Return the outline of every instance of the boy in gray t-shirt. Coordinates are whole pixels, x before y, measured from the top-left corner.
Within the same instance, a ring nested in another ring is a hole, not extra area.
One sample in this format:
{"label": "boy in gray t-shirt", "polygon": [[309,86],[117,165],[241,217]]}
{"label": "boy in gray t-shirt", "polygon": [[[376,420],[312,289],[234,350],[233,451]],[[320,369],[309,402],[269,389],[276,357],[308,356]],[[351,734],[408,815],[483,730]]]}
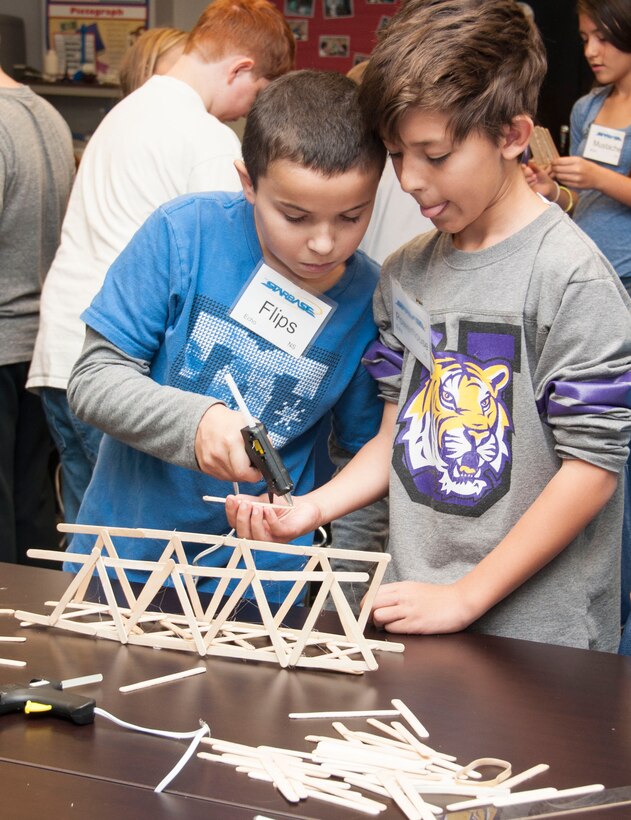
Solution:
{"label": "boy in gray t-shirt", "polygon": [[[626,461],[631,423],[631,316],[629,299],[605,258],[560,209],[537,196],[527,185],[519,162],[531,136],[538,92],[546,68],[541,37],[512,0],[416,0],[402,7],[373,54],[360,91],[366,109],[373,112],[403,188],[411,193],[438,230],[413,240],[386,260],[374,305],[381,338],[365,356],[386,403],[381,430],[330,483],[297,501],[293,511],[277,519],[274,510],[232,498],[227,508],[241,535],[280,540],[333,519],[388,492],[390,496],[390,574],[374,600],[372,618],[391,632],[434,634],[465,629],[567,645],[615,651],[619,636],[619,561],[622,495],[617,476]],[[431,328],[415,342],[410,326]]]}

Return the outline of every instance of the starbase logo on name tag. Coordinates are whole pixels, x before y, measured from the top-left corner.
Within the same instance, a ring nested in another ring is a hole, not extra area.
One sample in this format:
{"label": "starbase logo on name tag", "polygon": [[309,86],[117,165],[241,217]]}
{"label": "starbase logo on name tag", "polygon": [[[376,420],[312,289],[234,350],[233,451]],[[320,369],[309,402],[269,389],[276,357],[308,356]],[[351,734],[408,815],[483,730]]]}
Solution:
{"label": "starbase logo on name tag", "polygon": [[255,270],[236,302],[230,313],[231,318],[294,357],[300,356],[321,331],[337,306],[335,302],[320,295],[316,296],[295,284],[263,262]]}

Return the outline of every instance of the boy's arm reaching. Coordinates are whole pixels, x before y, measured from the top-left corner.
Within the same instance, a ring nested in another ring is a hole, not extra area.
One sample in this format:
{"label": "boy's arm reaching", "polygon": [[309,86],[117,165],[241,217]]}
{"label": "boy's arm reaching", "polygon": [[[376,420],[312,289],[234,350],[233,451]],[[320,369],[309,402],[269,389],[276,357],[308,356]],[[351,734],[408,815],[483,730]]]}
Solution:
{"label": "boy's arm reaching", "polygon": [[242,415],[229,409],[216,399],[156,383],[150,376],[149,363],[129,355],[88,326],[83,351],[72,372],[68,388],[68,401],[77,416],[127,444],[163,460],[190,469],[198,469],[219,479],[251,482],[260,480],[260,473],[251,466],[239,431],[246,424]]}
{"label": "boy's arm reaching", "polygon": [[386,584],[379,589],[372,610],[373,621],[390,632],[430,634],[460,631],[472,623],[521,585],[559,554],[589,523],[612,497],[617,485],[618,475],[580,460],[564,460],[562,466],[530,507],[497,546],[467,574],[452,584],[438,585],[409,581]]}
{"label": "boy's arm reaching", "polygon": [[376,436],[367,443],[340,472],[324,485],[305,495],[294,499],[294,506],[289,512],[253,503],[251,499],[229,495],[226,504],[226,512],[231,526],[235,527],[240,537],[269,541],[286,542],[387,495],[394,428],[397,412],[397,405],[386,401],[380,429]]}

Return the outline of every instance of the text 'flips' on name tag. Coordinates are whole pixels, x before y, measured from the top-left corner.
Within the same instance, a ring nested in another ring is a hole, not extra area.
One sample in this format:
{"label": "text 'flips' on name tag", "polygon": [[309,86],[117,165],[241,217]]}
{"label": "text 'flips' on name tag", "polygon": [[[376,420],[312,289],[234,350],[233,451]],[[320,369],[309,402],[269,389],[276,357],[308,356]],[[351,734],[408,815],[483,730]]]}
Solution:
{"label": "text 'flips' on name tag", "polygon": [[337,306],[335,302],[320,295],[316,296],[292,282],[265,263],[261,263],[254,272],[230,313],[231,318],[292,356],[299,357],[323,328]]}

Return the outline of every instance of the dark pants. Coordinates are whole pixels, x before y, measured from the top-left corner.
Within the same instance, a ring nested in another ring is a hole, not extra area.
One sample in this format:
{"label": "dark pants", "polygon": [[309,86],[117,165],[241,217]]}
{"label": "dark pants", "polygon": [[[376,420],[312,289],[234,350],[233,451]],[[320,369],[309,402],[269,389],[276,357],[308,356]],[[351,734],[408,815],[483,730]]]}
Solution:
{"label": "dark pants", "polygon": [[[25,390],[29,362],[0,366],[0,561],[15,563],[37,563],[26,558],[26,550],[30,548],[56,549],[60,534],[56,531],[54,486],[49,465],[53,446],[39,397]],[[48,563],[41,566],[54,566]]]}

